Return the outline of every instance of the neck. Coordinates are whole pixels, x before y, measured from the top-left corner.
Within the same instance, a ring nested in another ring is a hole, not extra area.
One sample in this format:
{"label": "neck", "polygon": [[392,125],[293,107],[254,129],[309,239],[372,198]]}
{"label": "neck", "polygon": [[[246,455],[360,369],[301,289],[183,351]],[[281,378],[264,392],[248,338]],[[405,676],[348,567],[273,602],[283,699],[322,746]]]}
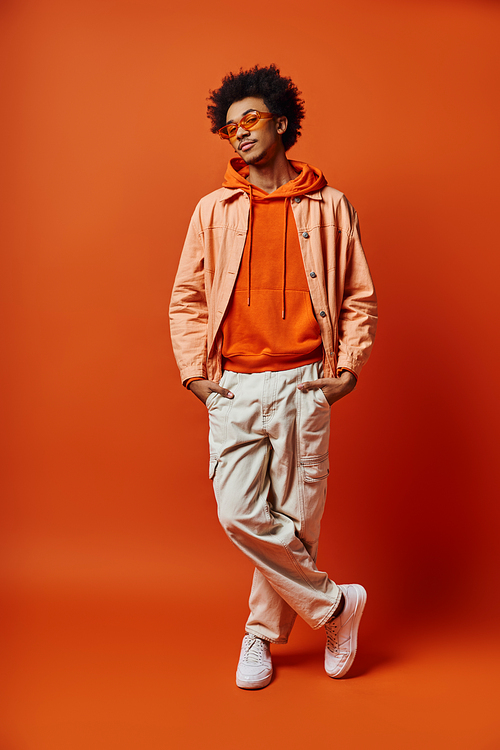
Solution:
{"label": "neck", "polygon": [[271,159],[267,160],[262,164],[249,164],[249,172],[248,181],[268,193],[272,193],[280,187],[296,177],[297,175],[291,164],[286,157],[284,151],[278,151]]}

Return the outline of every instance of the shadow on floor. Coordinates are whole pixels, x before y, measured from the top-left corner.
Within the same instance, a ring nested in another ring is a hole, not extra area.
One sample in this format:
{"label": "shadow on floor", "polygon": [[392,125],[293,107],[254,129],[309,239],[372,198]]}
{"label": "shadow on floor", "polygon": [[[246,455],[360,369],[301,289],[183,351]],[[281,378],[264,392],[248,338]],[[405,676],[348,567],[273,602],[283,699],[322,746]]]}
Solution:
{"label": "shadow on floor", "polygon": [[[379,651],[359,649],[353,665],[346,676],[341,679],[352,679],[366,675],[380,666],[399,661],[400,656],[395,652],[383,651]],[[276,669],[291,667],[297,667],[322,663],[323,659],[323,649],[314,647],[299,651],[281,652],[273,651],[273,663]]]}

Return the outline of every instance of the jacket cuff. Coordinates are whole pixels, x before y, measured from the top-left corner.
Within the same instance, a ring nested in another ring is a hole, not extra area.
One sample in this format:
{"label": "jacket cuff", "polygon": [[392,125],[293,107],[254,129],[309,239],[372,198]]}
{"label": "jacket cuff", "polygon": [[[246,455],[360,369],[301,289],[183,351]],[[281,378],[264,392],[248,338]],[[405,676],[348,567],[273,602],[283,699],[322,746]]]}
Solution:
{"label": "jacket cuff", "polygon": [[180,368],[180,376],[182,384],[185,385],[188,380],[196,378],[201,379],[206,379],[206,369],[203,365],[199,364],[195,364]]}
{"label": "jacket cuff", "polygon": [[340,370],[348,370],[353,373],[357,377],[359,377],[363,364],[349,357],[344,355],[340,355],[337,362],[337,372]]}

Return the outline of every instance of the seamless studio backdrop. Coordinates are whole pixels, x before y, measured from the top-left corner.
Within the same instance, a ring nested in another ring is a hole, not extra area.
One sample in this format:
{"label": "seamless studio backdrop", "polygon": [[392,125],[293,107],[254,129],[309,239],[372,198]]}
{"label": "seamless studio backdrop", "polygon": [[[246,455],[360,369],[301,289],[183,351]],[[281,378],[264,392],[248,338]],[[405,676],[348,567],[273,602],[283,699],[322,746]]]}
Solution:
{"label": "seamless studio backdrop", "polygon": [[[349,742],[351,748],[493,750],[500,747],[500,733],[491,695],[497,683],[498,559],[498,76],[499,4],[485,0],[282,3],[165,3],[158,0],[21,0],[2,4],[3,169],[1,283],[3,365],[0,371],[3,405],[1,587],[5,613],[1,619],[4,672],[0,747],[4,750],[213,748],[243,750],[257,746],[263,724],[270,744]],[[207,417],[203,406],[181,386],[169,343],[168,300],[189,219],[199,197],[219,187],[231,149],[209,131],[205,98],[228,71],[274,62],[297,83],[307,102],[303,136],[288,154],[321,168],[330,184],[344,192],[359,213],[362,237],[380,299],[380,325],[374,351],[355,392],[333,408],[329,492],[318,561],[338,582],[361,581],[370,593],[352,679],[336,683],[321,673],[322,636],[298,622],[289,646],[276,650],[276,679],[266,691],[248,694],[234,688],[234,671],[245,618],[252,570],[220,530],[208,472]],[[249,713],[260,719],[238,734]]]}

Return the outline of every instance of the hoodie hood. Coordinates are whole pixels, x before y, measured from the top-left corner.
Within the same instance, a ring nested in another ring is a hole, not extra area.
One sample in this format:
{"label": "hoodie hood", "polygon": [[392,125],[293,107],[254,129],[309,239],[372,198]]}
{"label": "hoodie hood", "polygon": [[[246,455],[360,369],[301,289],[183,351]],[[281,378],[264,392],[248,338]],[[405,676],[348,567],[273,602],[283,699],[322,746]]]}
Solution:
{"label": "hoodie hood", "polygon": [[222,186],[231,189],[239,189],[251,195],[253,200],[266,199],[284,199],[315,192],[328,184],[320,169],[302,162],[290,160],[290,164],[298,174],[295,178],[273,192],[269,194],[260,188],[248,182],[249,168],[241,158],[234,157],[229,161]]}

